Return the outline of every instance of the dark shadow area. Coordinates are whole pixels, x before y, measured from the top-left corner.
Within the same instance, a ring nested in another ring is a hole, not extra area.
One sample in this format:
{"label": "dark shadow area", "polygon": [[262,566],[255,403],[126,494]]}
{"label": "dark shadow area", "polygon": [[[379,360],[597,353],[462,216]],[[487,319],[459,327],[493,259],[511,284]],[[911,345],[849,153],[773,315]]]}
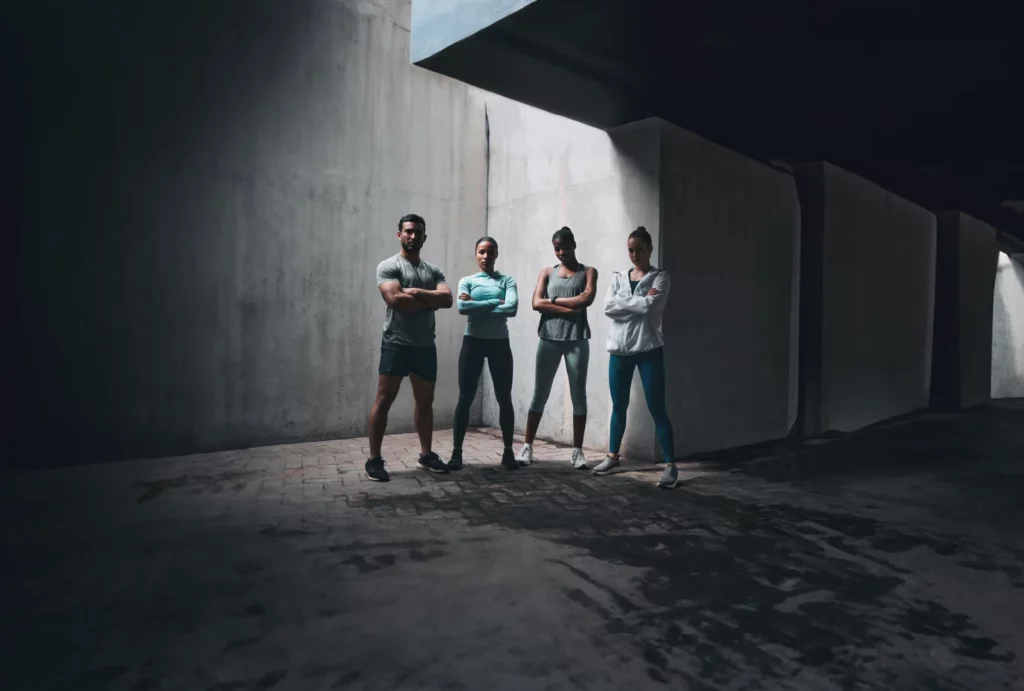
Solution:
{"label": "dark shadow area", "polygon": [[[230,316],[219,314],[216,286],[231,223],[208,212],[225,181],[246,167],[246,154],[231,156],[257,143],[252,120],[286,65],[305,16],[280,4],[229,1],[213,5],[195,2],[134,4],[107,0],[86,5],[44,1],[19,5],[14,25],[22,49],[14,66],[20,91],[12,100],[25,127],[19,163],[25,190],[15,261],[21,267],[16,309],[20,323],[14,333],[20,358],[12,393],[16,419],[15,445],[3,465],[39,466],[68,465],[202,448],[201,419],[188,419],[209,397],[209,379],[235,364],[227,362],[202,363],[213,356],[201,342]],[[252,339],[260,326],[249,319],[246,326]]]}
{"label": "dark shadow area", "polygon": [[[958,208],[1024,239],[1024,221],[999,206],[1024,180],[1024,147],[1012,95],[1024,56],[1006,21],[986,5],[951,9],[912,0],[876,7],[845,0],[826,4],[799,1],[778,9],[748,0],[712,5],[644,0],[536,0],[527,7],[423,59],[417,64],[482,88],[594,126],[608,128],[655,115],[760,160],[829,160],[927,208]],[[985,40],[962,39],[969,25]],[[926,108],[933,115],[924,123],[915,114]]]}
{"label": "dark shadow area", "polygon": [[960,464],[970,459],[1004,462],[1009,466],[1024,465],[1018,452],[1024,448],[1024,399],[1003,399],[952,414],[916,412],[879,422],[850,433],[834,432],[815,437],[781,440],[740,448],[692,455],[688,459],[724,469],[736,469],[743,473],[781,480],[796,480],[802,477],[939,469]]}
{"label": "dark shadow area", "polygon": [[[935,562],[995,576],[1014,592],[1024,592],[1024,553],[1015,537],[1024,518],[1024,400],[982,407],[956,415],[917,414],[849,434],[702,455],[684,469],[714,471],[686,482],[677,493],[658,492],[650,474],[596,478],[542,461],[517,473],[471,467],[461,473],[432,479],[459,489],[447,499],[425,492],[402,496],[422,514],[458,512],[475,525],[530,532],[578,548],[597,559],[644,570],[637,593],[589,576],[585,569],[566,565],[605,596],[578,591],[567,593],[603,619],[607,635],[622,635],[648,663],[652,681],[686,678],[690,688],[711,689],[730,683],[739,669],[758,668],[766,685],[811,670],[842,688],[854,688],[866,679],[889,688],[968,688],[982,673],[977,665],[992,665],[1006,681],[1021,673],[1015,649],[983,632],[984,627],[955,602],[920,591],[915,564]],[[888,652],[895,638],[913,645],[950,647],[962,663],[955,674],[894,661]],[[355,504],[375,512],[389,512],[390,499],[369,493]],[[699,669],[682,669],[672,658],[679,649],[698,656]],[[1012,627],[1014,614],[1006,612],[1005,624]]]}
{"label": "dark shadow area", "polygon": [[[361,463],[321,464],[318,444],[263,457],[236,451],[194,466],[178,461],[127,463],[115,475],[135,480],[115,487],[109,465],[35,474],[3,499],[12,530],[5,539],[17,596],[7,612],[22,632],[14,648],[17,680],[51,679],[44,688],[273,688],[278,683],[350,683],[352,688],[444,687],[467,674],[489,675],[513,651],[505,689],[564,673],[558,688],[621,688],[626,679],[691,688],[832,688],[945,689],[1012,688],[1022,680],[1024,561],[1018,530],[1024,519],[1020,455],[1024,401],[1008,401],[954,415],[920,414],[854,434],[720,454],[680,466],[686,483],[676,492],[658,491],[649,472],[600,478],[548,460],[511,473],[496,467],[496,458],[468,458],[464,471],[441,476],[403,469],[387,486],[360,481]],[[39,671],[55,644],[75,651],[65,666]],[[465,665],[469,655],[486,661],[486,673]],[[388,644],[387,666],[373,662],[382,643]],[[548,644],[544,627],[553,628],[560,643]]]}

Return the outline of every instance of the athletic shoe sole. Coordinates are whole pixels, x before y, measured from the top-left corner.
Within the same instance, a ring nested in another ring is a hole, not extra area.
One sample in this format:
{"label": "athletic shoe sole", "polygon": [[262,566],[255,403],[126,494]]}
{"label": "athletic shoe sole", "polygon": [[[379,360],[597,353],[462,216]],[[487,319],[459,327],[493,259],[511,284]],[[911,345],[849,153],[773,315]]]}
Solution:
{"label": "athletic shoe sole", "polygon": [[385,482],[389,481],[389,477],[388,479],[378,478],[372,476],[367,472],[364,471],[365,476],[369,479],[376,482]]}
{"label": "athletic shoe sole", "polygon": [[418,467],[427,471],[439,474],[445,474],[449,472],[447,468],[440,468],[438,469],[432,468],[422,463],[417,463]]}
{"label": "athletic shoe sole", "polygon": [[671,483],[665,484],[659,483],[658,486],[659,489],[664,489],[666,490],[675,488],[681,484],[678,478]]}

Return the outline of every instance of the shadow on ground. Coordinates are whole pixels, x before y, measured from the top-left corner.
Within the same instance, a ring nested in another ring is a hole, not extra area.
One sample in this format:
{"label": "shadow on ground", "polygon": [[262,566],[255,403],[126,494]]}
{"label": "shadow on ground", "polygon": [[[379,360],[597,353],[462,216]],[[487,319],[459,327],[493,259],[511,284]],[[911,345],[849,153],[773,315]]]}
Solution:
{"label": "shadow on ground", "polygon": [[[653,488],[651,474],[625,473],[599,480],[563,467],[539,464],[515,474],[487,468],[434,478],[439,485],[452,484],[460,490],[449,498],[426,491],[402,495],[421,512],[463,513],[470,523],[532,533],[581,550],[601,561],[643,569],[645,574],[627,587],[599,582],[573,566],[574,575],[607,595],[606,605],[577,588],[565,594],[602,617],[606,634],[623,637],[647,663],[650,678],[661,683],[682,674],[694,688],[724,688],[749,675],[769,679],[815,678],[826,688],[970,688],[988,676],[998,687],[1020,681],[1024,602],[1024,551],[1018,532],[1024,523],[1024,405],[1012,402],[956,415],[911,417],[850,435],[795,445],[783,443],[707,456],[682,468],[695,477],[673,495]],[[369,493],[356,504],[385,513],[394,500]],[[1014,636],[1001,642],[985,631],[991,621]],[[693,654],[683,665],[672,653],[679,649]],[[1003,596],[986,603],[988,589],[1003,589]],[[932,573],[920,573],[921,564],[934,564]]]}
{"label": "shadow on ground", "polygon": [[1024,684],[1024,496],[1021,482],[1024,441],[1024,405],[1013,401],[958,415],[912,417],[846,437],[733,451],[681,464],[682,488],[667,492],[655,488],[656,470],[634,467],[606,479],[575,471],[564,461],[544,461],[512,473],[497,467],[493,442],[477,432],[466,470],[441,477],[413,469],[395,440],[393,481],[384,486],[364,480],[358,439],[19,475],[0,491],[0,505],[9,528],[0,544],[10,558],[6,613],[15,636],[8,646],[17,688],[129,691],[306,689],[620,689],[632,686],[701,689],[1002,689]]}

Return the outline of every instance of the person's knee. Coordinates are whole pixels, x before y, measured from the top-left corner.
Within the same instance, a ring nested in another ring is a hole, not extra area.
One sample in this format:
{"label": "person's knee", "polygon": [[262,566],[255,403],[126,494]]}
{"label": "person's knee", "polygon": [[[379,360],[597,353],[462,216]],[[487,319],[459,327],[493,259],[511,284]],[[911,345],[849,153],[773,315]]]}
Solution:
{"label": "person's knee", "polygon": [[537,414],[542,414],[546,406],[548,395],[541,392],[535,392],[531,400],[529,407],[529,412]]}
{"label": "person's knee", "polygon": [[419,407],[432,405],[434,399],[435,389],[435,385],[432,381],[413,376],[411,380],[412,384],[412,391],[415,404]]}
{"label": "person's knee", "polygon": [[666,433],[671,435],[673,431],[671,422],[666,412],[661,412],[652,414],[656,430],[661,433]]}
{"label": "person's knee", "polygon": [[379,409],[386,411],[390,409],[390,408],[397,398],[398,391],[382,388],[378,390],[375,401],[375,406]]}
{"label": "person's knee", "polygon": [[585,386],[585,381],[576,386],[570,386],[570,396],[572,404],[574,416],[583,416],[587,414],[587,398]]}
{"label": "person's knee", "polygon": [[475,397],[475,393],[471,395],[467,394],[460,394],[456,407],[456,411],[460,413],[464,413],[468,414],[468,412],[472,407]]}
{"label": "person's knee", "polygon": [[647,400],[647,407],[653,419],[658,422],[666,421],[668,420],[667,409],[663,401],[653,400]]}

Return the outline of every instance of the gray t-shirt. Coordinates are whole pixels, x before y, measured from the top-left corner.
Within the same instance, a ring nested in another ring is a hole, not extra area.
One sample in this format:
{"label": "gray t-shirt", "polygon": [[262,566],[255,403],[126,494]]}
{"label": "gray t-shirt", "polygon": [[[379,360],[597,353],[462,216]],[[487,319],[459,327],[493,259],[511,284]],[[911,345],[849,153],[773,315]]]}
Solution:
{"label": "gray t-shirt", "polygon": [[[422,347],[433,347],[435,343],[435,317],[434,310],[430,310],[406,313],[396,311],[388,307],[383,329],[383,342],[399,345]],[[414,263],[398,254],[381,262],[377,268],[377,281],[379,286],[386,282],[397,281],[403,288],[419,288],[427,290],[436,290],[438,285],[446,282],[445,276],[441,269],[422,260]]]}

